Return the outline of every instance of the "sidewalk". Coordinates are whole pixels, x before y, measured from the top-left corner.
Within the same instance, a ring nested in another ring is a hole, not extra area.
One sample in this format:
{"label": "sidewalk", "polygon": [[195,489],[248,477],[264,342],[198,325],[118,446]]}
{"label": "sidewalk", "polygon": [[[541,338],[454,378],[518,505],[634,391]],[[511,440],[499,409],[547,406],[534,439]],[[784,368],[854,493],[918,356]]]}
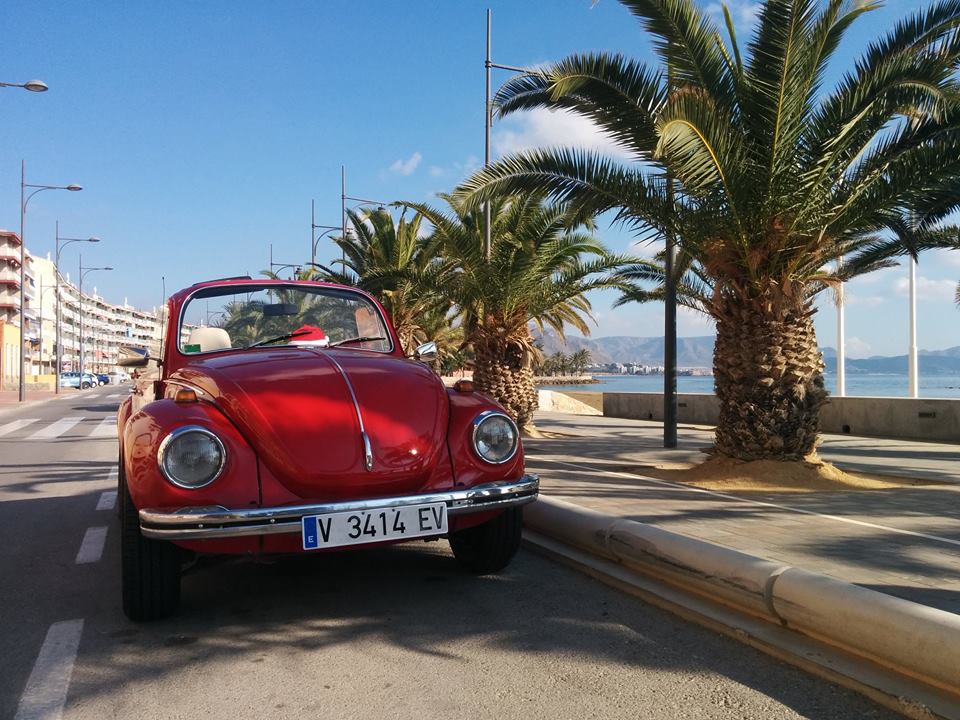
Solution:
{"label": "sidewalk", "polygon": [[680,426],[680,447],[674,450],[663,449],[661,423],[542,412],[535,417],[539,429],[564,434],[560,438],[524,440],[528,469],[541,475],[543,494],[753,554],[823,574],[960,615],[960,446],[840,436],[825,436],[820,456],[842,468],[860,472],[916,477],[932,484],[883,490],[818,491],[805,493],[751,492],[719,493],[643,476],[643,467],[666,462],[698,462],[704,458],[700,449],[711,446],[711,430]]}
{"label": "sidewalk", "polygon": [[[24,402],[19,402],[19,394],[18,390],[0,390],[0,415],[10,410],[52,400],[58,396],[54,391],[37,391],[27,390]],[[76,392],[74,389],[66,388],[63,392],[71,391]]]}

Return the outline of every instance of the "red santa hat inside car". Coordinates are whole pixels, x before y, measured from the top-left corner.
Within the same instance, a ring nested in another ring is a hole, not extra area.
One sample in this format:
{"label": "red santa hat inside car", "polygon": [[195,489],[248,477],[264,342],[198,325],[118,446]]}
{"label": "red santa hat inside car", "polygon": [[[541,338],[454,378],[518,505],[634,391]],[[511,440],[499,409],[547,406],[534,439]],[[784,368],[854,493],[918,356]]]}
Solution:
{"label": "red santa hat inside car", "polygon": [[329,345],[329,339],[320,327],[309,325],[304,325],[292,332],[295,336],[289,341],[289,345],[325,347]]}

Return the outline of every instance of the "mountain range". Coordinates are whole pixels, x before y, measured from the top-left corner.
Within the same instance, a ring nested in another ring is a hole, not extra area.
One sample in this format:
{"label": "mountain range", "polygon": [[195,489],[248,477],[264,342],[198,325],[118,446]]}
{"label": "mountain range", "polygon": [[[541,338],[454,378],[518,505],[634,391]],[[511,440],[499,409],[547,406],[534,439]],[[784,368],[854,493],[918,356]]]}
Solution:
{"label": "mountain range", "polygon": [[[551,329],[541,334],[535,333],[545,354],[549,355],[557,352],[571,353],[584,348],[591,353],[591,362],[599,364],[613,363],[651,365],[663,365],[664,337],[615,336],[590,338],[569,335],[564,343]],[[677,338],[677,365],[682,368],[711,368],[714,343],[714,336]],[[949,349],[933,351],[918,350],[919,371],[926,375],[960,375],[960,345]],[[907,355],[895,356],[876,356],[846,360],[847,373],[880,373],[905,374],[907,370]],[[822,347],[827,372],[836,372],[836,350],[831,347]]]}

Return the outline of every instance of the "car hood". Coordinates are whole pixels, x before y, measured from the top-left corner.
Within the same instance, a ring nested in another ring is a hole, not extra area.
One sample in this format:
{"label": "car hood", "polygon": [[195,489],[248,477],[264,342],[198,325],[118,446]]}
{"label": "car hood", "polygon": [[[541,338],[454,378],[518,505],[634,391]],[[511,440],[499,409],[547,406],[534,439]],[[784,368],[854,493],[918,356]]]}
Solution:
{"label": "car hood", "polygon": [[[422,489],[439,462],[450,462],[445,444],[450,409],[446,393],[438,377],[421,363],[372,352],[294,347],[260,349],[201,359],[175,372],[169,380],[182,380],[202,390],[235,423],[272,475],[298,497],[313,499],[361,497],[376,494],[399,494]],[[367,468],[360,418],[372,451],[372,465]]]}

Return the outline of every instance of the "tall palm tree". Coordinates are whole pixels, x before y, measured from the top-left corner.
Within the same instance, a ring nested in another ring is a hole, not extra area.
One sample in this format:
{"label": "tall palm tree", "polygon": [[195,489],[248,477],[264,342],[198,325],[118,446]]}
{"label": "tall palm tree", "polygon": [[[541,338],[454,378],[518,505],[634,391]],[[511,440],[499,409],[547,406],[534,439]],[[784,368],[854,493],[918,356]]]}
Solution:
{"label": "tall palm tree", "polygon": [[439,196],[448,204],[445,209],[414,203],[407,203],[433,226],[432,240],[445,263],[427,280],[436,292],[451,300],[457,312],[465,341],[474,351],[474,383],[477,389],[494,397],[511,413],[521,427],[530,425],[537,405],[537,394],[533,379],[532,362],[538,354],[529,324],[551,327],[562,337],[567,324],[585,334],[589,332],[590,304],[584,294],[593,289],[621,286],[610,274],[629,259],[612,255],[578,223],[572,221],[564,206],[544,203],[530,194],[522,197],[497,198],[491,202],[491,248],[489,258],[485,254],[483,210],[467,207],[446,195]]}
{"label": "tall palm tree", "polygon": [[[844,36],[859,17],[880,5],[868,0],[764,0],[751,41],[742,50],[726,10],[727,39],[693,0],[621,0],[650,36],[659,66],[610,54],[575,55],[535,73],[512,78],[499,90],[496,101],[501,115],[533,107],[569,111],[590,118],[633,158],[623,163],[587,150],[565,149],[531,151],[503,159],[469,179],[459,191],[459,200],[477,203],[501,193],[542,192],[587,216],[612,209],[619,220],[648,238],[674,238],[678,247],[677,277],[690,305],[708,313],[717,324],[714,370],[720,413],[715,446],[720,453],[743,459],[798,459],[814,451],[825,390],[813,322],[815,294],[851,276],[851,267],[874,268],[903,249],[883,234],[901,220],[904,207],[917,217],[911,252],[938,245],[932,230],[960,202],[960,114],[954,73],[960,53],[960,0],[942,0],[900,22],[874,41],[834,88],[824,88],[824,73]],[[659,264],[640,263],[629,271],[656,284]],[[656,299],[663,289],[639,290],[636,299]],[[846,259],[839,274],[833,262]]]}
{"label": "tall palm tree", "polygon": [[319,267],[313,278],[360,287],[378,298],[390,316],[404,349],[410,353],[417,344],[429,339],[427,329],[433,330],[446,315],[451,305],[441,294],[423,291],[423,285],[417,279],[436,259],[435,251],[421,234],[422,217],[418,214],[408,219],[403,211],[397,221],[387,209],[381,208],[371,211],[348,211],[351,231],[343,238],[335,237],[334,241],[343,250],[343,259]]}

